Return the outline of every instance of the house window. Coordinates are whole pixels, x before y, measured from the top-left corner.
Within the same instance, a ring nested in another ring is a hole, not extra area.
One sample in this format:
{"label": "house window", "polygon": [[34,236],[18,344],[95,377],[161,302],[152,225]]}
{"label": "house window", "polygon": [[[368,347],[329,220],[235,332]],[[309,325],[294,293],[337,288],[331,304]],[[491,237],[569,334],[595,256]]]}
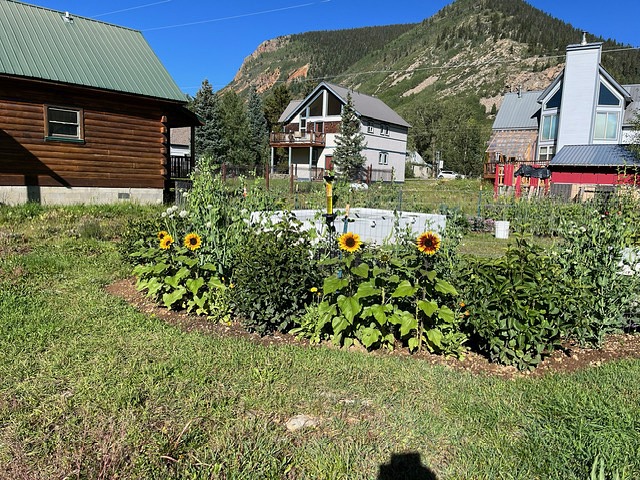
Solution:
{"label": "house window", "polygon": [[539,156],[539,161],[546,162],[547,162],[551,161],[555,154],[555,147],[553,146],[542,146],[540,147]]}
{"label": "house window", "polygon": [[618,113],[614,112],[596,112],[596,118],[594,136],[594,140],[617,140]]}
{"label": "house window", "polygon": [[379,155],[379,165],[388,165],[388,152],[380,152]]}
{"label": "house window", "polygon": [[52,139],[59,139],[80,140],[83,138],[82,125],[82,110],[69,108],[48,106],[45,110],[46,137]]}
{"label": "house window", "polygon": [[548,109],[556,108],[560,108],[562,95],[562,85],[558,90],[551,98],[547,103],[544,107]]}
{"label": "house window", "polygon": [[372,123],[368,122],[367,125],[367,133],[372,134],[374,133],[374,127]]}
{"label": "house window", "polygon": [[542,122],[541,139],[542,141],[555,140],[557,137],[557,114],[543,116]]}
{"label": "house window", "polygon": [[381,124],[380,129],[380,134],[384,136],[389,136],[389,126],[385,124]]}
{"label": "house window", "polygon": [[605,106],[620,106],[620,100],[602,83],[600,83],[598,105]]}

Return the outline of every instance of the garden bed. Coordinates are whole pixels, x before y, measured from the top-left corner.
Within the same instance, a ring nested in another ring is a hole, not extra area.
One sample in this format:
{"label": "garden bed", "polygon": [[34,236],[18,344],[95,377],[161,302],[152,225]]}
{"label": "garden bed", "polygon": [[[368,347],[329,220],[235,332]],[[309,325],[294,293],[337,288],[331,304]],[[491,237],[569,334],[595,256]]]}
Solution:
{"label": "garden bed", "polygon": [[[521,376],[541,376],[551,374],[572,372],[587,368],[600,366],[604,363],[619,360],[640,358],[640,334],[619,334],[608,336],[600,349],[582,348],[575,344],[567,344],[544,359],[534,371],[519,372],[515,367],[490,363],[486,357],[470,351],[461,359],[432,354],[425,350],[412,354],[405,348],[397,348],[393,351],[381,349],[371,353],[374,355],[408,357],[435,365],[444,365],[452,369],[509,378]],[[297,345],[316,348],[335,348],[332,344],[326,343],[319,346],[312,346],[307,339],[299,339],[287,333],[280,333],[264,336],[248,332],[237,321],[226,324],[211,322],[205,317],[167,309],[155,303],[143,293],[136,290],[134,278],[126,278],[106,287],[107,292],[125,300],[141,312],[158,318],[187,332],[196,332],[223,337],[243,338],[247,340],[264,346],[279,345]],[[351,346],[351,351],[364,351],[364,349]]]}

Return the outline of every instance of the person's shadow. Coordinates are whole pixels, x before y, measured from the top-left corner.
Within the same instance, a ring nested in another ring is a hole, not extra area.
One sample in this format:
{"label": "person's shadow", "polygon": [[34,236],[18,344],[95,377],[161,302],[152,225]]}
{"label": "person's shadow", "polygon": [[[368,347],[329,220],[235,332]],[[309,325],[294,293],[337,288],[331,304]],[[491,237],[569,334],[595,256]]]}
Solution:
{"label": "person's shadow", "polygon": [[419,453],[411,452],[409,453],[393,454],[389,463],[381,465],[378,474],[377,480],[437,480],[435,473],[428,467],[422,465]]}

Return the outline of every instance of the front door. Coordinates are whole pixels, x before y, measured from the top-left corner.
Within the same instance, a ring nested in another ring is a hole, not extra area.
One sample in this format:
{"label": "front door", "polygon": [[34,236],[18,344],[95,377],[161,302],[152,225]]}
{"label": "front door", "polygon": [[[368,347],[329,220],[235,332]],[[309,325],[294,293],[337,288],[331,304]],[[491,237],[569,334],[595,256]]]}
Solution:
{"label": "front door", "polygon": [[333,155],[326,155],[325,158],[325,170],[333,170]]}

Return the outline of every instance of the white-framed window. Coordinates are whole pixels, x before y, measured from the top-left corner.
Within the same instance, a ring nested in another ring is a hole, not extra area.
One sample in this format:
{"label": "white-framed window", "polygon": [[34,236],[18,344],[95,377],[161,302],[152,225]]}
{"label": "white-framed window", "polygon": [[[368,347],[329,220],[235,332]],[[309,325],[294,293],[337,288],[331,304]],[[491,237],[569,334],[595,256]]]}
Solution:
{"label": "white-framed window", "polygon": [[542,123],[541,134],[540,136],[542,141],[555,140],[557,137],[557,114],[552,114],[548,115],[544,115],[542,119]]}
{"label": "white-framed window", "polygon": [[551,161],[555,154],[555,146],[551,145],[552,146],[541,146],[539,150],[539,161],[541,161],[546,162]]}
{"label": "white-framed window", "polygon": [[372,123],[371,122],[367,122],[367,133],[372,134],[374,133],[374,127]]}
{"label": "white-framed window", "polygon": [[381,124],[380,127],[380,135],[385,136],[389,136],[389,126],[386,124]]}
{"label": "white-framed window", "polygon": [[596,114],[594,134],[594,140],[616,140],[618,131],[618,112],[597,112]]}
{"label": "white-framed window", "polygon": [[79,140],[83,140],[83,134],[82,121],[83,111],[80,109],[52,106],[45,106],[45,125],[46,131],[44,136],[48,139],[58,139]]}
{"label": "white-framed window", "polygon": [[379,162],[378,160],[379,165],[388,165],[388,152],[379,152]]}

